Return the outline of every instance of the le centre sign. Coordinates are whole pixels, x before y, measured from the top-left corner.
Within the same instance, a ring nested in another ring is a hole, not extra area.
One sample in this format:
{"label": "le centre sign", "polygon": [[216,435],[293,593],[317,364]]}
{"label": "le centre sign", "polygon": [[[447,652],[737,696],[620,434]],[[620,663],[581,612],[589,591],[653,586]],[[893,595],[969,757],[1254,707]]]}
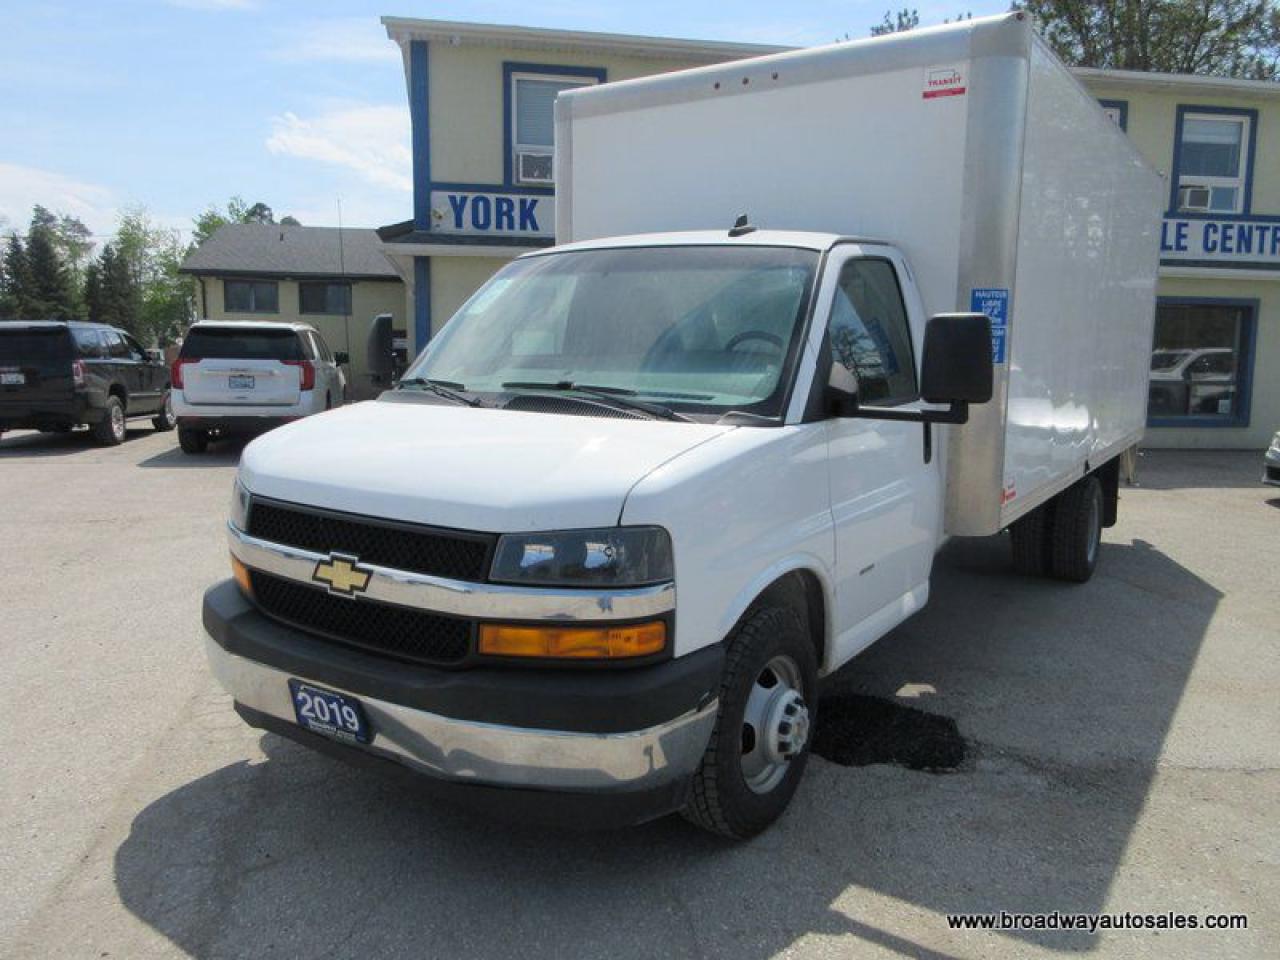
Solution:
{"label": "le centre sign", "polygon": [[430,194],[431,202],[432,232],[451,235],[555,238],[554,196],[546,194],[505,193],[499,188],[492,191],[433,189]]}
{"label": "le centre sign", "polygon": [[1182,265],[1229,269],[1280,270],[1280,219],[1211,219],[1167,217],[1162,222],[1160,263],[1171,266]]}

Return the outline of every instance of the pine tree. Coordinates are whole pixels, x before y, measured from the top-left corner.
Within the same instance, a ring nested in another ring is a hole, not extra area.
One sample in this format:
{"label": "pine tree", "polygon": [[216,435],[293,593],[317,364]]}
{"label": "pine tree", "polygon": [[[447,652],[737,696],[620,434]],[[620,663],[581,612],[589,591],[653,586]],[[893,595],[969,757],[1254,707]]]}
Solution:
{"label": "pine tree", "polygon": [[10,235],[4,255],[3,285],[0,289],[0,318],[9,319],[30,319],[31,299],[31,276],[26,247],[15,233]]}
{"label": "pine tree", "polygon": [[26,254],[30,272],[31,288],[29,307],[30,319],[73,319],[77,313],[77,296],[67,267],[60,255],[51,228],[34,216],[28,238]]}
{"label": "pine tree", "polygon": [[120,327],[135,334],[141,298],[137,281],[128,259],[117,251],[114,244],[109,243],[104,248],[99,262],[100,278],[100,300],[101,322]]}
{"label": "pine tree", "polygon": [[85,267],[83,297],[89,321],[102,322],[103,304],[102,273],[100,263],[94,259]]}

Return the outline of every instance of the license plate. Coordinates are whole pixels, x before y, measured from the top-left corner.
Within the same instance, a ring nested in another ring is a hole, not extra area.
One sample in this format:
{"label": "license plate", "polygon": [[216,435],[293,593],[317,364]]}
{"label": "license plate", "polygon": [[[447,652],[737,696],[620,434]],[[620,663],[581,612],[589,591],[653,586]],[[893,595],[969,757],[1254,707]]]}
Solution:
{"label": "license plate", "polygon": [[0,373],[0,384],[7,385],[21,385],[25,384],[25,375],[20,372],[8,372],[4,373]]}
{"label": "license plate", "polygon": [[228,381],[228,388],[234,390],[241,390],[254,389],[255,385],[255,376],[229,376]]}
{"label": "license plate", "polygon": [[297,722],[305,728],[340,740],[365,744],[370,741],[368,725],[361,703],[355,698],[315,686],[295,678],[289,678],[289,685]]}

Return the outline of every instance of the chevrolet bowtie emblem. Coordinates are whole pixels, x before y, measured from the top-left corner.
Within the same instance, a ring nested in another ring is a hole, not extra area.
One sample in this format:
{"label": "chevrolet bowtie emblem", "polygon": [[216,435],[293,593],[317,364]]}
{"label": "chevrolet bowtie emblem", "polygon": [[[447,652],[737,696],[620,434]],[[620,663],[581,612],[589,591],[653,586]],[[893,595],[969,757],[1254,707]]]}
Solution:
{"label": "chevrolet bowtie emblem", "polygon": [[313,580],[326,585],[330,593],[346,597],[352,597],[366,590],[371,576],[371,572],[358,568],[358,557],[331,553],[328,559],[317,562],[313,572]]}

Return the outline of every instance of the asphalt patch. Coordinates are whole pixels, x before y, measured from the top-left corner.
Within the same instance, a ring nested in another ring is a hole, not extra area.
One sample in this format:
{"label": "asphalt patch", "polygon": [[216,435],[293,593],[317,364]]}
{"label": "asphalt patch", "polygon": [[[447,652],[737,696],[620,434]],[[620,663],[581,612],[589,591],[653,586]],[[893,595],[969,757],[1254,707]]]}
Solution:
{"label": "asphalt patch", "polygon": [[863,766],[875,764],[896,764],[912,770],[936,773],[954,772],[963,768],[969,749],[953,719],[933,714],[883,698],[850,694],[825,697],[820,700],[816,730],[811,751],[831,762],[847,766]]}

